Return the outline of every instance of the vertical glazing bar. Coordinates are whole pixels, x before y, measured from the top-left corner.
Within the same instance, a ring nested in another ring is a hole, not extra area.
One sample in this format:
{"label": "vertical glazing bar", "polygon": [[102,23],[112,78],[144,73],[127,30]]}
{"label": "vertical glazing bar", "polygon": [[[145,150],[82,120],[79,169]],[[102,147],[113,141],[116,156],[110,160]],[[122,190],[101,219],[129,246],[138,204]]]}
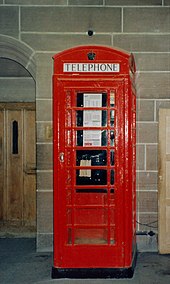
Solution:
{"label": "vertical glazing bar", "polygon": [[[69,228],[69,230],[68,231],[70,232],[70,236],[72,247],[74,244],[74,179],[73,181],[74,174],[74,170],[72,166],[70,165],[73,165],[74,158],[73,155],[73,143],[74,145],[73,138],[74,135],[73,130],[74,132],[72,125],[73,127],[73,117],[72,100],[72,96],[73,92],[71,89],[69,92],[68,90],[69,96],[69,100],[68,105],[70,114],[69,128],[68,128],[70,132],[69,137],[69,152],[70,150],[69,159],[70,159],[68,168],[71,181],[69,185],[71,185],[71,233]],[[68,149],[67,150],[68,152]]]}
{"label": "vertical glazing bar", "polygon": [[[113,185],[111,181],[111,175],[110,178],[110,189],[109,194],[110,192],[109,199],[109,206],[110,204],[109,210],[110,218],[111,220],[111,215],[113,219],[113,211],[112,213],[111,210],[114,210],[113,204],[111,204],[111,188],[113,191],[112,195],[115,191],[115,179],[116,175],[115,171],[116,167],[116,154],[117,156],[116,149],[116,144],[115,146],[116,141],[115,136],[116,138],[116,122],[117,118],[116,105],[116,90],[112,90],[114,89],[110,90],[110,99],[109,103],[110,110],[109,108],[110,115],[110,130],[111,128],[110,135],[111,135],[111,131],[113,131],[113,135],[112,140],[113,138],[113,143],[110,144],[110,154],[112,149],[113,153],[113,157],[114,161],[112,165],[110,160],[110,174],[113,170]],[[115,225],[113,228],[113,223],[111,225],[111,221],[110,224],[110,244],[114,244],[115,242],[115,232],[113,232],[113,230],[115,231]],[[114,199],[114,204],[115,202],[115,197]],[[111,137],[110,138],[110,143],[111,141]],[[111,118],[111,115],[112,116],[114,117]],[[112,110],[112,114],[111,112]],[[112,223],[113,221],[112,219]],[[111,120],[112,119],[112,122]],[[111,231],[112,230],[112,233]]]}
{"label": "vertical glazing bar", "polygon": [[108,133],[107,150],[107,168],[108,166],[107,173],[107,188],[108,202],[107,206],[108,210],[108,245],[110,245],[111,228],[110,227],[111,222],[110,201],[110,191],[111,187],[110,180],[111,179],[110,168],[111,163],[110,156],[110,132],[111,128],[110,115],[110,90],[107,94],[107,110],[108,108],[107,115],[107,128]]}
{"label": "vertical glazing bar", "polygon": [[76,157],[75,150],[73,150],[76,145],[76,132],[74,128],[76,124],[76,114],[74,109],[73,109],[76,105],[76,97],[77,95],[75,91],[73,90],[72,89],[71,96],[71,131],[72,135],[71,148],[71,152],[72,176],[72,244],[74,247],[75,243],[75,199],[76,181],[76,172],[75,168],[76,164]]}

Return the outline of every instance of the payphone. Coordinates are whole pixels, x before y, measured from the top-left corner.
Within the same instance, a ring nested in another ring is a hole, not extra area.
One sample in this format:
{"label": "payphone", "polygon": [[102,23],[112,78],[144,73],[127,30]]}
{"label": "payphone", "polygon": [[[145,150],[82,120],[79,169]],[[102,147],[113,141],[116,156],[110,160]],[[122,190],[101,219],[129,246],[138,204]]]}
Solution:
{"label": "payphone", "polygon": [[58,53],[54,57],[53,94],[53,125],[54,185],[54,261],[52,271],[52,278],[97,278],[132,277],[135,265],[136,247],[136,196],[135,192],[136,172],[136,113],[135,76],[135,64],[133,55],[113,48],[100,46],[80,46]]}

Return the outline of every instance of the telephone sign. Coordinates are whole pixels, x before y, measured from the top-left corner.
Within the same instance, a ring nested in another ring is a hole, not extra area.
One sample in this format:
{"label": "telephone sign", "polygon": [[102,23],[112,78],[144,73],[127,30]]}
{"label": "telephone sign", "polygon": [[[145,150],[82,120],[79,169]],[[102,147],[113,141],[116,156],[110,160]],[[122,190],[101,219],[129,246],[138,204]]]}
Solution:
{"label": "telephone sign", "polygon": [[112,48],[99,46],[81,46],[58,53],[54,57],[53,94],[53,122],[54,188],[54,261],[52,272],[52,278],[97,278],[132,277],[135,265],[136,247],[136,196],[135,192],[136,172],[136,100],[134,78],[135,80],[135,65],[133,55]]}
{"label": "telephone sign", "polygon": [[64,63],[63,66],[63,72],[79,72],[77,73],[84,72],[103,72],[101,73],[108,72],[119,72],[120,70],[120,65],[117,63]]}

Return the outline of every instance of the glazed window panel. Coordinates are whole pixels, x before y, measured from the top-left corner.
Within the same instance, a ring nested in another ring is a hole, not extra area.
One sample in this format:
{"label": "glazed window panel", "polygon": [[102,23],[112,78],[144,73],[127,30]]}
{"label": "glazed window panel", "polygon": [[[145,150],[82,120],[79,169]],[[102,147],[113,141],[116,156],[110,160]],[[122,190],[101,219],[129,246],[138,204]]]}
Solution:
{"label": "glazed window panel", "polygon": [[107,185],[107,170],[102,170],[98,169],[92,170],[94,169],[86,169],[84,170],[76,170],[76,185]]}
{"label": "glazed window panel", "polygon": [[105,93],[77,93],[77,107],[106,107],[107,105],[107,94]]}
{"label": "glazed window panel", "polygon": [[105,130],[78,130],[76,133],[76,137],[77,143],[76,141],[77,146],[91,147],[92,146],[106,146],[107,144],[107,131]]}
{"label": "glazed window panel", "polygon": [[83,110],[76,112],[76,126],[79,127],[106,127],[107,125],[107,111],[95,110],[87,110],[81,111]]}
{"label": "glazed window panel", "polygon": [[12,154],[18,154],[18,123],[16,120],[12,122]]}
{"label": "glazed window panel", "polygon": [[77,150],[76,153],[76,164],[77,166],[81,166],[82,165],[82,161],[91,161],[91,166],[106,166],[107,164],[107,154],[106,150]]}

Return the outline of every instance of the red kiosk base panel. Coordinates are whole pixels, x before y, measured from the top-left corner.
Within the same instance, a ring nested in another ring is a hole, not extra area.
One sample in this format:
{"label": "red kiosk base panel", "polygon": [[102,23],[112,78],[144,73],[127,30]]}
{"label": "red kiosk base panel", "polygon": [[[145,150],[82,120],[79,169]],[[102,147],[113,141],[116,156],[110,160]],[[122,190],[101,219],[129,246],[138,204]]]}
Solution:
{"label": "red kiosk base panel", "polygon": [[58,53],[54,57],[53,94],[53,183],[54,201],[53,205],[54,211],[54,256],[52,272],[52,278],[129,278],[133,276],[136,259],[136,105],[135,82],[135,64],[133,55],[113,48],[98,46],[80,46]]}
{"label": "red kiosk base panel", "polygon": [[100,279],[124,278],[132,278],[134,273],[135,266],[136,266],[137,253],[135,250],[134,254],[134,258],[131,267],[125,268],[68,268],[60,268],[52,267],[52,278],[55,279],[63,278],[78,279],[97,279],[102,278]]}

